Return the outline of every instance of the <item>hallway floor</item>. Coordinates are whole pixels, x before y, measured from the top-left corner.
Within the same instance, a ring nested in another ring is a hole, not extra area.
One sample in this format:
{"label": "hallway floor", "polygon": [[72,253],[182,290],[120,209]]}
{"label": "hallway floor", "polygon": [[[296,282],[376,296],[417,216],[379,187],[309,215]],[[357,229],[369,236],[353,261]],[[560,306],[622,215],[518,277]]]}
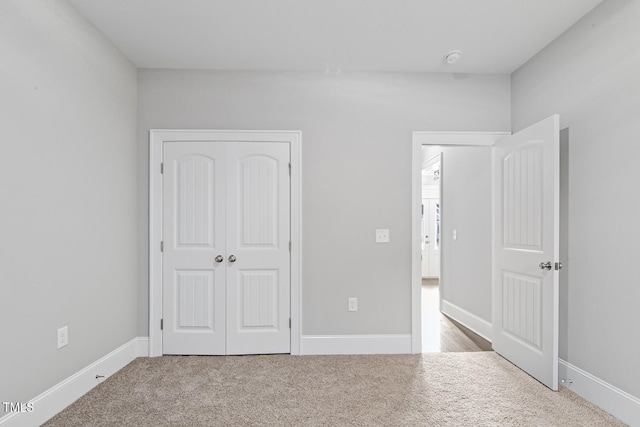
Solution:
{"label": "hallway floor", "polygon": [[439,283],[438,279],[423,279],[422,286],[422,353],[441,352],[461,352],[492,351],[491,343],[443,314],[439,311]]}

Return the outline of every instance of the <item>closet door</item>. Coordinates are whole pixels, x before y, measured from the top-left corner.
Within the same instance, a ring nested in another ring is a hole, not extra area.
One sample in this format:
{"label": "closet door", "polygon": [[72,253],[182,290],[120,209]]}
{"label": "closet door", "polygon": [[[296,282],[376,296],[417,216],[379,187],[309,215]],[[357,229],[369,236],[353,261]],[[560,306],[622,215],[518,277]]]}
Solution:
{"label": "closet door", "polygon": [[289,144],[265,142],[179,142],[164,142],[163,202],[163,354],[204,354],[208,355],[290,353],[290,205]]}
{"label": "closet door", "polygon": [[290,353],[290,206],[289,143],[230,143],[227,150],[227,181],[226,230],[227,256],[225,260],[227,268],[227,354]]}
{"label": "closet door", "polygon": [[226,143],[178,142],[164,142],[163,157],[164,168],[163,180],[163,354],[203,354],[210,355],[225,354],[226,324],[225,294],[226,290],[225,225],[226,149]]}

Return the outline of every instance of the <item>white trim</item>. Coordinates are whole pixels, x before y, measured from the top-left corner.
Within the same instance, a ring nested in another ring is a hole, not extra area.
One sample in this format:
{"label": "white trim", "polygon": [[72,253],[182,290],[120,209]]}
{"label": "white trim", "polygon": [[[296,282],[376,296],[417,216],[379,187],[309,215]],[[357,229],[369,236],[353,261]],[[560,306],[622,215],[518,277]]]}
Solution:
{"label": "white trim", "polygon": [[385,335],[338,335],[334,336],[322,335],[304,335],[301,337],[302,343],[302,354],[307,355],[326,355],[349,354],[406,354],[411,353],[411,335],[407,334],[387,334]]}
{"label": "white trim", "polygon": [[160,165],[162,161],[162,142],[167,141],[185,140],[194,141],[217,141],[286,142],[290,144],[291,167],[291,293],[291,354],[296,355],[300,354],[301,318],[301,276],[302,231],[301,214],[302,210],[301,181],[301,131],[261,131],[209,130],[159,130],[151,129],[150,134],[149,167],[149,357],[162,356],[162,334],[160,328],[160,320],[162,316],[162,297],[161,293],[162,259],[160,251],[160,244],[162,233],[162,177],[160,173]]}
{"label": "white trim", "polygon": [[137,337],[123,345],[52,387],[31,400],[34,410],[31,412],[11,413],[0,418],[0,426],[11,427],[41,425],[99,384],[104,378],[96,379],[96,375],[100,375],[106,378],[112,375],[138,357],[144,357],[148,355],[147,337]]}
{"label": "white trim", "polygon": [[492,342],[493,332],[493,325],[489,322],[443,299],[441,302],[441,312],[488,341]]}
{"label": "white trim", "polygon": [[630,426],[640,427],[640,399],[628,393],[561,359],[559,359],[559,378],[562,380],[572,380],[570,381],[564,381],[563,385],[577,394],[608,412]]}
{"label": "white trim", "polygon": [[416,133],[414,133],[412,141],[412,189],[411,212],[412,216],[411,251],[411,314],[412,318],[411,339],[411,349],[412,353],[422,353],[422,302],[421,243],[421,214],[422,192],[422,142],[416,139]]}
{"label": "white trim", "polygon": [[411,207],[412,211],[411,272],[412,276],[411,285],[411,307],[412,313],[411,348],[413,353],[422,353],[421,298],[421,284],[422,286],[420,252],[421,234],[420,229],[422,197],[421,193],[422,185],[421,177],[422,159],[422,145],[433,145],[490,146],[511,133],[508,132],[412,132],[412,198]]}
{"label": "white trim", "polygon": [[147,337],[138,337],[133,340],[136,342],[136,352],[135,350],[136,357],[149,357],[149,338]]}

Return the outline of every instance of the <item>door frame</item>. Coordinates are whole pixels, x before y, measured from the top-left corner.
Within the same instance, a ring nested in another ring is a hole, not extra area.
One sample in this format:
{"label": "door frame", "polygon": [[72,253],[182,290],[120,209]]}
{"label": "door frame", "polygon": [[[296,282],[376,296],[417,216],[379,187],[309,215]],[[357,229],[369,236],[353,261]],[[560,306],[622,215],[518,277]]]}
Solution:
{"label": "door frame", "polygon": [[162,316],[162,255],[161,251],[162,231],[162,176],[161,171],[163,142],[168,141],[237,142],[281,142],[288,143],[290,147],[291,177],[290,185],[291,197],[290,203],[291,251],[291,280],[290,284],[291,324],[290,334],[292,355],[299,355],[301,348],[301,244],[302,239],[301,210],[301,131],[209,130],[174,130],[153,129],[149,131],[149,278],[149,357],[162,356],[162,331],[160,327]]}
{"label": "door frame", "polygon": [[[412,135],[412,164],[411,249],[411,345],[413,354],[422,352],[422,327],[421,323],[422,315],[421,295],[422,287],[420,249],[422,189],[421,173],[422,167],[422,145],[464,146],[492,146],[499,140],[512,133],[509,132],[437,132],[415,131]],[[445,247],[441,245],[441,279]],[[446,219],[441,215],[441,227]],[[441,201],[445,190],[441,188]],[[442,209],[445,204],[440,204]]]}

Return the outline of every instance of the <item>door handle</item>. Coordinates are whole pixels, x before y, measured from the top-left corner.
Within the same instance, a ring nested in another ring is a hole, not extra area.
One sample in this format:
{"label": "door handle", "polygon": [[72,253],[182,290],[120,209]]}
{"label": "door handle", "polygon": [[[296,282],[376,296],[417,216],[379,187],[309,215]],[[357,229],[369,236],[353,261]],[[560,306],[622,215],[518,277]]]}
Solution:
{"label": "door handle", "polygon": [[215,258],[215,262],[220,263],[221,261],[222,263],[224,259],[222,255],[217,255]]}
{"label": "door handle", "polygon": [[544,263],[542,261],[539,265],[540,269],[547,270],[552,270],[553,267],[555,270],[559,270],[563,268],[563,264],[561,262],[557,262],[554,264],[550,263],[552,262],[548,262]]}
{"label": "door handle", "polygon": [[551,270],[552,268],[552,264],[553,263],[549,262],[544,263],[542,262],[539,264],[539,268],[543,270]]}
{"label": "door handle", "polygon": [[236,261],[236,256],[234,255],[230,255],[228,259],[228,261],[232,263]]}

